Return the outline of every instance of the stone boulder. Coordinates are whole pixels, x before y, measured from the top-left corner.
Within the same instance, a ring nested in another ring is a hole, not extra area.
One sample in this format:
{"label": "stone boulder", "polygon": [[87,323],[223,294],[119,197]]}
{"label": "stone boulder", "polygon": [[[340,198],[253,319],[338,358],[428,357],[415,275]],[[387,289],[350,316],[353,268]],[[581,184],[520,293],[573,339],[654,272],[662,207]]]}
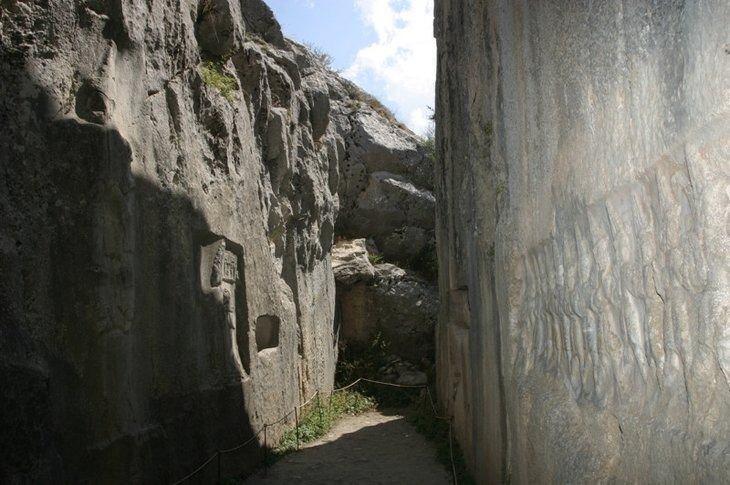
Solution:
{"label": "stone boulder", "polygon": [[412,261],[428,250],[429,244],[433,245],[433,240],[434,236],[433,231],[429,231],[420,227],[412,226],[404,226],[386,235],[379,237],[378,246],[386,260],[397,261]]}
{"label": "stone boulder", "polygon": [[362,109],[356,113],[353,131],[350,136],[350,145],[348,154],[347,163],[354,165],[360,164],[364,165],[368,173],[386,171],[406,177],[412,180],[415,185],[429,189],[433,188],[433,166],[430,162],[420,138],[378,110],[376,105],[376,109]]}
{"label": "stone boulder", "polygon": [[[388,357],[386,364],[378,370],[379,374],[383,380],[397,384],[413,386],[426,385],[428,382],[427,374],[421,370],[415,365],[402,359],[397,355],[392,355]],[[422,359],[420,368],[425,368],[430,367],[430,362],[426,359]]]}
{"label": "stone boulder", "polygon": [[356,239],[358,240],[346,241],[335,244],[332,249],[332,266],[336,281],[338,284],[349,287],[359,282],[366,283],[370,282],[375,275],[375,269],[369,260],[365,239]]}
{"label": "stone boulder", "polygon": [[347,237],[372,237],[388,259],[405,263],[413,259],[427,246],[433,247],[433,235],[435,212],[435,199],[432,192],[433,184],[433,160],[421,139],[397,123],[387,111],[374,99],[364,93],[351,90],[351,96],[358,100],[350,117],[352,121],[352,131],[346,136],[347,152],[341,163],[341,177],[339,191],[341,208],[337,222],[337,233]]}
{"label": "stone boulder", "polygon": [[359,195],[357,201],[358,210],[352,212],[350,222],[366,233],[377,238],[386,238],[394,232],[407,226],[425,228],[432,228],[434,223],[435,205],[435,198],[430,191],[416,187],[405,177],[388,172],[376,172],[370,175],[368,186]]}
{"label": "stone boulder", "polygon": [[435,286],[414,273],[389,263],[370,264],[364,240],[336,244],[333,250],[333,266],[337,285],[338,319],[340,326],[340,337],[345,343],[368,344],[378,334],[385,338],[400,357],[409,361],[420,363],[433,358],[434,347],[433,342],[439,302]]}

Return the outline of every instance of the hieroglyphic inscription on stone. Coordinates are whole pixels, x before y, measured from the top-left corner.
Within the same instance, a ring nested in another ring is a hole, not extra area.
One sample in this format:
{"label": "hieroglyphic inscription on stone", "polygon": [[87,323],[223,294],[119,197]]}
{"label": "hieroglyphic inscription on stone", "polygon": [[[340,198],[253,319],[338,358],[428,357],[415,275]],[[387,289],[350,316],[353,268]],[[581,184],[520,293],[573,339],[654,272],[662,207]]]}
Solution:
{"label": "hieroglyphic inscription on stone", "polygon": [[233,253],[226,251],[224,256],[223,267],[223,280],[227,282],[235,284],[237,277],[237,270],[238,260],[237,256]]}

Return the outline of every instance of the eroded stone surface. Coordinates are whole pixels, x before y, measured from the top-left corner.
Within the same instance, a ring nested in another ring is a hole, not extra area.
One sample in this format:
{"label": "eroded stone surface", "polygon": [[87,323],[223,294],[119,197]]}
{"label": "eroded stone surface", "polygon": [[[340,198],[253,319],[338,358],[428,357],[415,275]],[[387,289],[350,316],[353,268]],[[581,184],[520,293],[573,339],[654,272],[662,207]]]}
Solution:
{"label": "eroded stone surface", "polygon": [[371,281],[375,274],[375,269],[370,261],[365,239],[357,239],[350,241],[343,241],[338,243],[333,247],[332,252],[333,261],[332,265],[336,281],[344,286],[351,286],[359,282],[367,283]]}
{"label": "eroded stone surface", "polygon": [[[433,182],[433,163],[421,139],[379,111],[369,95],[353,90],[356,100],[357,109],[351,116],[352,130],[345,138],[347,150],[341,165],[342,179],[339,190],[341,206],[337,222],[337,234],[351,238],[365,237],[373,239],[389,260],[405,264],[416,257],[428,247],[433,247],[435,200],[432,192]],[[414,245],[401,244],[397,239],[404,234]]]}
{"label": "eroded stone surface", "polygon": [[[348,150],[345,140],[362,131],[357,125],[380,115],[352,99],[353,86],[325,69],[306,49],[285,39],[269,8],[260,0],[205,0],[192,2],[51,0],[44,2],[3,2],[0,12],[0,157],[3,176],[0,183],[0,309],[0,376],[5,400],[1,420],[3,453],[0,482],[175,482],[216,451],[243,442],[264,423],[276,421],[317,389],[331,389],[336,355],[334,322],[335,288],[330,256],[339,197],[340,169]],[[261,457],[256,444],[222,464],[225,477],[243,472]],[[289,424],[285,422],[267,430],[270,445]]]}
{"label": "eroded stone surface", "polygon": [[724,482],[730,474],[730,389],[728,378],[729,313],[730,107],[726,82],[730,74],[730,59],[725,48],[730,7],[725,1],[607,3],[475,1],[439,0],[436,25],[439,50],[437,121],[437,193],[441,201],[437,224],[443,309],[439,332],[439,394],[455,419],[457,435],[478,478],[485,481],[542,482]]}
{"label": "eroded stone surface", "polygon": [[[435,285],[412,272],[389,263],[372,264],[369,260],[365,239],[338,242],[332,252],[337,290],[338,319],[340,323],[340,337],[344,343],[369,346],[377,335],[386,341],[397,355],[424,368],[431,367],[434,351],[434,332],[439,303]],[[429,362],[422,366],[424,359]]]}

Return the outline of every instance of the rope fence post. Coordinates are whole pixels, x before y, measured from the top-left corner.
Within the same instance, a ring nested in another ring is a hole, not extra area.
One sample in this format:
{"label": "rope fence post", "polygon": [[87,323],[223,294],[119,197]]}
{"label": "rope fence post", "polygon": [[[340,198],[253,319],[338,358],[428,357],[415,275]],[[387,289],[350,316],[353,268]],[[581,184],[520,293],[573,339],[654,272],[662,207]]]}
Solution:
{"label": "rope fence post", "polygon": [[294,406],[295,418],[295,427],[296,445],[296,449],[299,450],[300,448],[299,427],[299,417],[298,406]]}
{"label": "rope fence post", "polygon": [[323,417],[321,401],[319,390],[317,392],[317,409],[318,407],[320,426],[323,422]]}

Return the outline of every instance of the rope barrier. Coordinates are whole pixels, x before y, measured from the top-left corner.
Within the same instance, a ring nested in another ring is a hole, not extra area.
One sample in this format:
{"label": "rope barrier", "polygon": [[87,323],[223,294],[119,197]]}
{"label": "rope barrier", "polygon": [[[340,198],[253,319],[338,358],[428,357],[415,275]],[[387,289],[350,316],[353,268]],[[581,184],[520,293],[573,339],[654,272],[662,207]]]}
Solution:
{"label": "rope barrier", "polygon": [[305,401],[305,403],[299,405],[298,408],[301,409],[311,402],[319,395],[320,391],[318,390],[308,399],[310,400]]}
{"label": "rope barrier", "polygon": [[231,453],[240,449],[244,447],[252,442],[260,435],[263,430],[263,426],[261,429],[250,438],[246,441],[234,447],[228,449],[222,450],[219,451],[220,454],[226,454]]}
{"label": "rope barrier", "polygon": [[204,468],[214,459],[218,456],[218,452],[216,452],[216,453],[198,467],[198,468],[182,479],[174,483],[174,485],[178,485],[188,480],[194,476]]}
{"label": "rope barrier", "polygon": [[[238,450],[243,448],[255,440],[264,431],[265,462],[263,466],[267,467],[267,428],[280,423],[295,413],[295,418],[297,429],[297,449],[299,449],[299,437],[298,433],[299,419],[299,411],[313,401],[321,396],[320,390],[317,390],[309,399],[300,405],[296,405],[291,411],[272,423],[264,423],[262,427],[252,436],[249,439],[234,447],[218,451],[199,466],[192,472],[183,478],[173,483],[173,485],[179,485],[192,478],[202,470],[217,457],[218,461],[218,477],[220,482],[221,464],[221,456]],[[421,385],[406,385],[379,381],[361,377],[349,384],[340,388],[333,389],[330,394],[330,403],[333,393],[344,391],[362,382],[366,382],[374,384],[392,387],[410,389],[426,389],[426,391],[433,414],[436,419],[447,421],[449,425],[449,446],[451,466],[454,483],[454,485],[458,485],[458,481],[453,450],[453,442],[452,423],[450,419],[439,415],[430,388],[427,384]],[[321,403],[318,399],[318,406],[321,415]]]}

